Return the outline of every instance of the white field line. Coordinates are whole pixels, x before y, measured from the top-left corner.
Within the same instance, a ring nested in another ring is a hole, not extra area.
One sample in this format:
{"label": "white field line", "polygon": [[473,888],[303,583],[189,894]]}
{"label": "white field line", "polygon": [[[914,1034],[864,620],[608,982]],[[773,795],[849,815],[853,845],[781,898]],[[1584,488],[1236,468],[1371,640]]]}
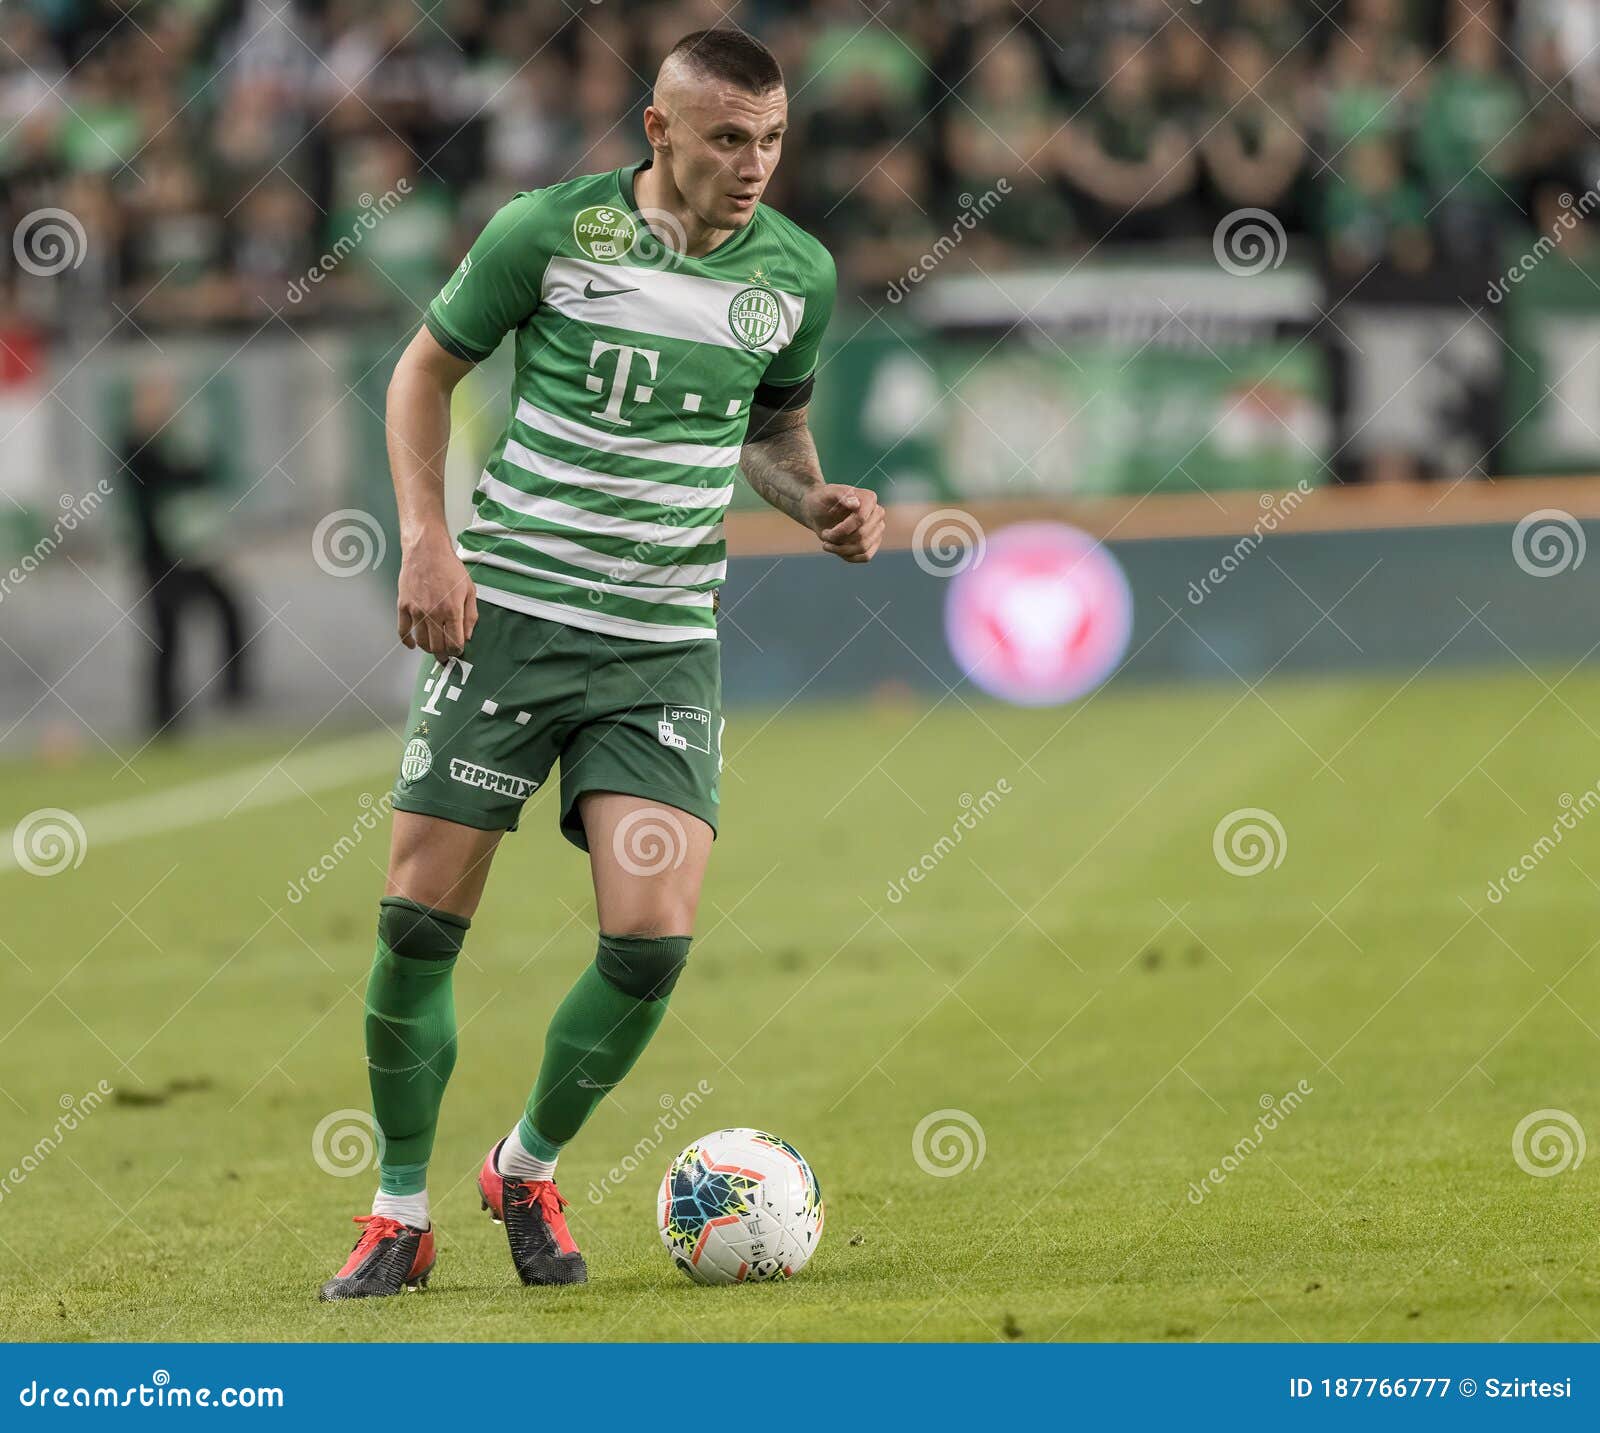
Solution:
{"label": "white field line", "polygon": [[[92,852],[109,845],[226,820],[237,814],[302,799],[319,790],[347,785],[395,759],[395,738],[386,730],[328,743],[298,758],[278,760],[227,771],[161,791],[72,811],[85,830],[87,849]],[[0,875],[19,868],[14,841],[17,826],[0,833]]]}

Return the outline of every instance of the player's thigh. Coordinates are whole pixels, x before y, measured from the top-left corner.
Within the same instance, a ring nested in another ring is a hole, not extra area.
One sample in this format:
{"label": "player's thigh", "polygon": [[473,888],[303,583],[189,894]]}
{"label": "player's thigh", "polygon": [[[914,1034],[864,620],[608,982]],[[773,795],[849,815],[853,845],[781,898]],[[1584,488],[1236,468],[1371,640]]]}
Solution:
{"label": "player's thigh", "polygon": [[438,817],[395,809],[385,893],[470,919],[478,909],[495,851],[504,832],[500,830],[483,830]]}
{"label": "player's thigh", "polygon": [[579,797],[577,804],[587,840],[600,931],[615,935],[692,935],[701,891],[714,836],[711,826],[693,814],[638,795],[590,790]]}

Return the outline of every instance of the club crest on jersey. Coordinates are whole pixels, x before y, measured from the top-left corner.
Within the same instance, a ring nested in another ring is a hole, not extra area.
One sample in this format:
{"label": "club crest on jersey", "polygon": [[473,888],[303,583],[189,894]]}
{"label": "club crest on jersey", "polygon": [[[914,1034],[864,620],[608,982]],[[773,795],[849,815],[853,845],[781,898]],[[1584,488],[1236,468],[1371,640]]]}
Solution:
{"label": "club crest on jersey", "polygon": [[728,311],[728,323],[733,336],[749,349],[759,349],[772,339],[779,326],[780,314],[777,298],[770,290],[760,287],[749,287],[742,290],[733,298]]}
{"label": "club crest on jersey", "polygon": [[410,784],[420,780],[428,774],[432,766],[432,753],[429,744],[424,740],[418,738],[410,741],[404,750],[401,765],[401,778],[404,783]]}
{"label": "club crest on jersey", "polygon": [[637,237],[637,228],[632,218],[618,206],[587,206],[575,215],[573,225],[574,242],[587,257],[602,262],[616,261],[632,249]]}
{"label": "club crest on jersey", "polygon": [[710,753],[710,711],[701,707],[668,705],[663,707],[658,724],[658,739],[661,745],[680,751],[693,750]]}
{"label": "club crest on jersey", "polygon": [[446,284],[440,295],[439,300],[442,305],[450,302],[458,291],[463,281],[470,271],[472,262],[470,254],[464,258],[452,277]]}

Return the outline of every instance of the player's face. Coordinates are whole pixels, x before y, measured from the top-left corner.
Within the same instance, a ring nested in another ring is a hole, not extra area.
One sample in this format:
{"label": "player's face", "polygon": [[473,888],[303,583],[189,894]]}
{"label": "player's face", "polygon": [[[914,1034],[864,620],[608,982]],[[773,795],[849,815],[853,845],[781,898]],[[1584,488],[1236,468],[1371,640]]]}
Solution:
{"label": "player's face", "polygon": [[787,95],[781,88],[756,96],[732,86],[711,85],[684,104],[669,129],[674,183],[692,211],[704,222],[715,229],[738,229],[749,223],[777,165],[787,122]]}

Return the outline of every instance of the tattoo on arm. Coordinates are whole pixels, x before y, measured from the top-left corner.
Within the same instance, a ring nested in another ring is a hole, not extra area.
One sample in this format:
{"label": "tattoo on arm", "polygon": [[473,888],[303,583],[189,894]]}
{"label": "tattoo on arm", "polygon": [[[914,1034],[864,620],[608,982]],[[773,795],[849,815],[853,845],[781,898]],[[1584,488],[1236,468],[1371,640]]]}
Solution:
{"label": "tattoo on arm", "polygon": [[801,505],[806,492],[824,482],[816,449],[806,421],[806,407],[784,412],[759,408],[753,408],[749,428],[740,456],[740,468],[752,487],[766,502],[802,524]]}

